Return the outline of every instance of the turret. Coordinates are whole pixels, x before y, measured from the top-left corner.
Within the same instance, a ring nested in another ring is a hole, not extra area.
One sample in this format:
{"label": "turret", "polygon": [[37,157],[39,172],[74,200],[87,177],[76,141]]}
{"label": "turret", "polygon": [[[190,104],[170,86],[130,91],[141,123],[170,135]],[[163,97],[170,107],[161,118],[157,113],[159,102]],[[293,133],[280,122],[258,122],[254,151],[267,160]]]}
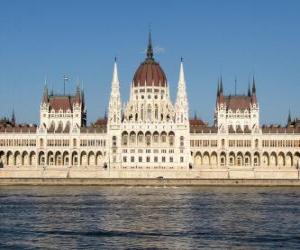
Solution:
{"label": "turret", "polygon": [[178,86],[177,97],[175,105],[176,119],[176,123],[188,123],[189,119],[188,118],[188,103],[186,90],[186,86],[184,74],[183,61],[181,57],[181,59],[180,68]]}
{"label": "turret", "polygon": [[120,124],[121,122],[121,106],[120,89],[118,75],[117,62],[115,57],[115,59],[113,73],[111,87],[111,91],[109,105],[108,120],[108,124]]}

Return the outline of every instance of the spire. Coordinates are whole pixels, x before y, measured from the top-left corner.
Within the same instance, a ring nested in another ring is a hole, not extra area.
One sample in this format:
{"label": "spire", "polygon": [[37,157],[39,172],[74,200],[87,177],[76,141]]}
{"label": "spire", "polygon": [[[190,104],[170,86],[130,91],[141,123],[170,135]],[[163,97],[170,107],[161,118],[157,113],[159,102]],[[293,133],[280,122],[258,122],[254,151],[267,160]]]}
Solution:
{"label": "spire", "polygon": [[220,78],[220,94],[223,94],[223,86],[222,75]]}
{"label": "spire", "polygon": [[11,122],[14,127],[16,125],[16,121],[14,109],[12,111]]}
{"label": "spire", "polygon": [[180,69],[179,78],[179,82],[185,89],[185,79],[184,75],[183,62],[183,58],[181,57]]}
{"label": "spire", "polygon": [[153,52],[152,43],[151,34],[151,30],[149,30],[148,42],[147,53],[147,59],[152,59],[153,61]]}
{"label": "spire", "polygon": [[189,122],[188,121],[188,103],[186,89],[186,85],[185,80],[183,63],[183,59],[181,58],[180,68],[179,75],[178,88],[176,101],[175,105],[176,113],[176,122],[181,123]]}
{"label": "spire", "polygon": [[43,98],[42,102],[45,103],[49,102],[48,101],[48,88],[46,82],[45,83],[43,94]]}
{"label": "spire", "polygon": [[291,112],[289,108],[288,118],[287,121],[287,125],[289,125],[290,124],[292,120],[291,117]]}
{"label": "spire", "polygon": [[255,79],[253,75],[252,88],[252,93],[255,94],[256,94],[256,92]]}
{"label": "spire", "polygon": [[248,83],[248,97],[252,96],[251,95],[250,83]]}
{"label": "spire", "polygon": [[121,121],[121,105],[120,90],[118,74],[117,60],[115,56],[112,79],[111,88],[111,93],[109,103],[108,118],[108,122],[111,124],[119,124]]}
{"label": "spire", "polygon": [[113,75],[112,82],[114,84],[119,84],[118,73],[117,63],[117,59],[115,56],[114,63]]}
{"label": "spire", "polygon": [[220,82],[218,78],[217,87],[217,97],[219,97],[220,93]]}

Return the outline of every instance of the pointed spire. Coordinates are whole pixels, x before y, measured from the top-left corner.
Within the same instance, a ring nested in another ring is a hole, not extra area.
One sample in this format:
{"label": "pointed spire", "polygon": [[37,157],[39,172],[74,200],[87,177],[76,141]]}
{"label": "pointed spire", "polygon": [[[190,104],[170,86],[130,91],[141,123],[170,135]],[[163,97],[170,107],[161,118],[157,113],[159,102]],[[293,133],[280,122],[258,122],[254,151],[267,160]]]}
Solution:
{"label": "pointed spire", "polygon": [[181,58],[179,75],[178,88],[176,101],[175,105],[176,113],[176,122],[180,123],[184,123],[188,122],[188,103],[186,89],[186,85],[185,80],[183,63],[183,59]]}
{"label": "pointed spire", "polygon": [[181,57],[180,69],[179,78],[179,83],[183,83],[181,84],[185,83],[184,71],[183,66],[183,58]]}
{"label": "pointed spire", "polygon": [[14,127],[16,123],[16,119],[14,110],[13,108],[12,113],[11,122]]}
{"label": "pointed spire", "polygon": [[221,74],[220,81],[220,94],[223,94],[223,85],[222,76]]}
{"label": "pointed spire", "polygon": [[291,112],[289,108],[288,118],[287,121],[287,125],[289,125],[290,124],[292,120],[291,117]]}
{"label": "pointed spire", "polygon": [[109,105],[108,115],[109,119],[108,119],[110,124],[119,124],[121,121],[121,106],[120,87],[118,75],[118,71],[117,62],[116,56],[114,62],[112,81],[111,86],[111,92],[110,96]]}
{"label": "pointed spire", "polygon": [[252,96],[251,95],[250,83],[248,83],[248,97]]}
{"label": "pointed spire", "polygon": [[119,83],[118,74],[117,62],[117,58],[115,57],[114,61],[114,65],[113,74],[112,83]]}
{"label": "pointed spire", "polygon": [[253,74],[252,88],[252,93],[255,94],[256,94],[256,90],[255,81],[254,75]]}
{"label": "pointed spire", "polygon": [[147,59],[152,59],[153,61],[153,54],[152,41],[151,34],[151,30],[149,30],[148,42],[147,53]]}
{"label": "pointed spire", "polygon": [[220,93],[220,81],[218,77],[217,88],[217,97],[219,97]]}
{"label": "pointed spire", "polygon": [[48,101],[48,88],[45,80],[45,84],[43,94],[43,101],[42,99],[43,103],[47,103]]}

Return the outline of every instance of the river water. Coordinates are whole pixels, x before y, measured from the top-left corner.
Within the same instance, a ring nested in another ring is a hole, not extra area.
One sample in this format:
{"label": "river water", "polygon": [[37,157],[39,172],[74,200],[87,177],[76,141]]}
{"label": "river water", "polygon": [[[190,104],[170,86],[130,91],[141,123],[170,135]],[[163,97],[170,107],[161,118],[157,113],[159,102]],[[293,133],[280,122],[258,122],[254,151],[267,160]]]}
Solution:
{"label": "river water", "polygon": [[269,249],[280,248],[289,249],[300,248],[300,189],[296,188],[213,187],[181,188],[127,187],[38,187],[0,187],[0,248],[20,249],[170,249],[228,248],[239,249]]}

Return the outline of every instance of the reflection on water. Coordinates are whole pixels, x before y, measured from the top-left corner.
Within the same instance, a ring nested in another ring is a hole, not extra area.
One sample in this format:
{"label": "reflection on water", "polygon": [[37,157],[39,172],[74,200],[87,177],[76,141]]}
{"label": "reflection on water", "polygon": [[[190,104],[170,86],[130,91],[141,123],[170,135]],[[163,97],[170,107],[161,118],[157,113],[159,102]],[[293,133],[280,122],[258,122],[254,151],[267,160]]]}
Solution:
{"label": "reflection on water", "polygon": [[0,248],[8,247],[17,248],[48,248],[114,249],[194,249],[202,247],[213,248],[271,248],[277,247],[292,248],[300,248],[300,190],[296,188],[235,188],[213,187],[183,188],[98,187],[0,187]]}

